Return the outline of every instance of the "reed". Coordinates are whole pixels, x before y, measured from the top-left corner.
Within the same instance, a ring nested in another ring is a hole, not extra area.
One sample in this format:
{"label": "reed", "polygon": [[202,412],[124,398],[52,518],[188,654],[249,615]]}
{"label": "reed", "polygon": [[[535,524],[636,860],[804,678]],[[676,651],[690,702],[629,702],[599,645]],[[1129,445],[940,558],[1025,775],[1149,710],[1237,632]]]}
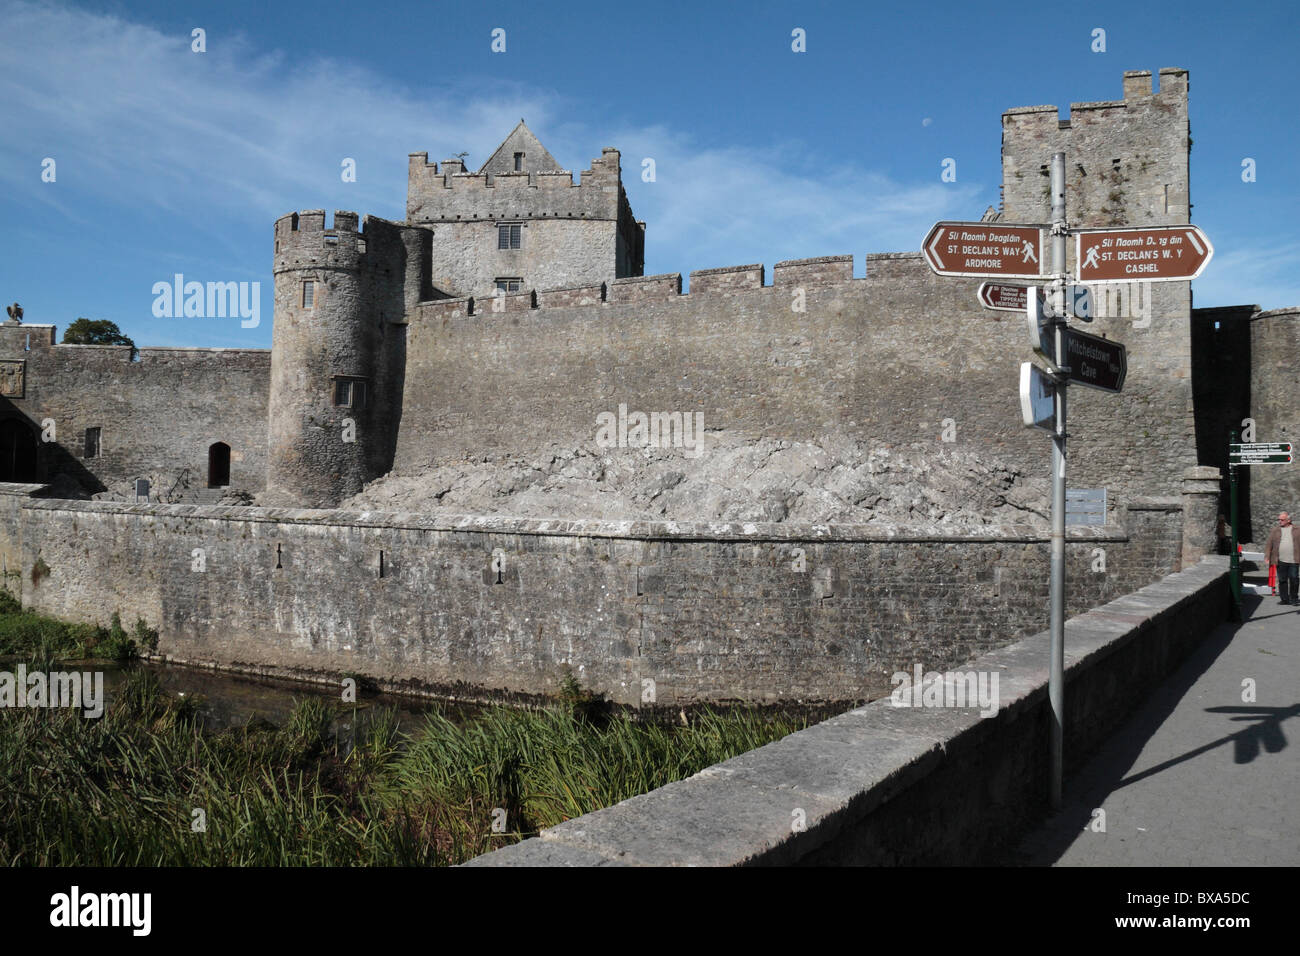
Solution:
{"label": "reed", "polygon": [[339,748],[334,707],[315,698],[298,702],[284,729],[260,721],[219,733],[202,732],[193,705],[165,696],[152,672],[134,669],[102,720],[86,720],[78,711],[0,710],[0,865],[158,866],[443,865],[458,863],[567,819],[645,792],[797,730],[805,721],[742,710],[700,713],[685,726],[669,728],[572,705],[528,712],[494,707],[462,726],[435,711],[410,738],[400,733],[395,713],[379,710]]}

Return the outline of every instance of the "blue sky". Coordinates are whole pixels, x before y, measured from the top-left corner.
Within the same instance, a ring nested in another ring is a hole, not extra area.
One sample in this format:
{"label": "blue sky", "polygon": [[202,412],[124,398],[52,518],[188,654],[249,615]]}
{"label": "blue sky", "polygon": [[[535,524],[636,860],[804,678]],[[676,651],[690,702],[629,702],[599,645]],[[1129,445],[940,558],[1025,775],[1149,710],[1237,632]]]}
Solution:
{"label": "blue sky", "polygon": [[[1124,69],[1190,69],[1193,218],[1216,244],[1216,258],[1194,287],[1198,307],[1252,302],[1270,308],[1300,304],[1300,200],[1294,75],[1300,22],[1294,3],[1059,4],[689,3],[601,4],[490,3],[164,2],[37,4],[0,0],[0,208],[6,236],[0,263],[0,300],[22,302],[29,322],[65,325],[78,316],[112,319],[140,345],[270,346],[272,220],[303,208],[349,209],[395,219],[404,217],[407,153],[426,150],[436,161],[464,150],[475,169],[522,116],[562,164],[578,173],[607,145],[622,150],[625,184],[635,213],[647,222],[646,272],[659,273],[831,254],[864,253],[915,249],[936,219],[976,219],[999,199],[1001,111],[1014,106],[1121,98]],[[261,281],[262,325],[244,330],[237,318],[154,318],[152,286],[178,272],[195,281]],[[807,53],[791,52],[791,30],[806,30]],[[957,160],[957,182],[940,182],[941,162]],[[491,30],[506,29],[506,53],[491,52]],[[340,162],[356,159],[357,182],[342,182]],[[193,28],[206,30],[206,53],[191,52]],[[656,159],[656,182],[639,177],[643,157]],[[1257,163],[1257,181],[1241,182],[1244,157]],[[1106,53],[1090,50],[1096,27],[1106,30]],[[45,157],[56,160],[56,182],[40,179]]]}

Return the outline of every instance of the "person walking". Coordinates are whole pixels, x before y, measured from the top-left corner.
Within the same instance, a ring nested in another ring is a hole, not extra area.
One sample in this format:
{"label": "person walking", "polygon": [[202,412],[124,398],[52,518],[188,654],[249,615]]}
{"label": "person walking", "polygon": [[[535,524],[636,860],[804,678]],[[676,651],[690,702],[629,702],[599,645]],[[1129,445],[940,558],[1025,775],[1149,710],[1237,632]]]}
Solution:
{"label": "person walking", "polygon": [[1300,569],[1300,529],[1292,525],[1289,513],[1284,512],[1279,515],[1278,524],[1271,532],[1265,548],[1265,560],[1267,564],[1276,564],[1278,588],[1280,594],[1279,603],[1286,605],[1300,605],[1300,578],[1297,573]]}

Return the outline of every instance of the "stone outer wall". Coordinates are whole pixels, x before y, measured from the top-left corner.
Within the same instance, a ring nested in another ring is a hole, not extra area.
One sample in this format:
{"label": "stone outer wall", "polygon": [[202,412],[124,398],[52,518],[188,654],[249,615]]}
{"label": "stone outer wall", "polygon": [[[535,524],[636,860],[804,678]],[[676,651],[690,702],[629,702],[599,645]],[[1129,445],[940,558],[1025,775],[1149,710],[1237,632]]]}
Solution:
{"label": "stone outer wall", "polygon": [[[961,536],[896,528],[694,525],[647,522],[577,522],[184,506],[155,506],[29,499],[19,509],[23,601],[37,610],[68,619],[105,622],[114,610],[159,627],[162,653],[178,660],[324,680],[362,673],[384,686],[479,698],[552,693],[569,667],[583,684],[624,705],[671,707],[720,699],[850,701],[886,691],[896,670],[953,664],[1036,631],[1046,625],[1049,542],[1043,535],[1008,528]],[[1070,611],[1077,613],[1157,579],[1178,565],[1182,538],[1180,502],[1160,499],[1132,502],[1125,528],[1071,529],[1067,552]],[[38,559],[50,570],[44,578],[30,574]],[[1095,571],[1099,548],[1105,551],[1105,572]]]}
{"label": "stone outer wall", "polygon": [[[1194,400],[1196,411],[1196,443],[1198,460],[1203,465],[1219,469],[1221,478],[1219,499],[1215,514],[1229,515],[1228,454],[1232,430],[1240,431],[1244,419],[1250,415],[1252,378],[1251,317],[1259,311],[1255,304],[1232,307],[1197,309],[1193,312],[1192,335],[1194,363],[1193,376]],[[1249,487],[1244,483],[1239,489],[1241,515],[1249,516]],[[1244,522],[1241,541],[1252,541],[1248,522]]]}
{"label": "stone outer wall", "polygon": [[22,544],[21,511],[23,502],[44,490],[45,486],[40,484],[0,483],[0,586],[21,600],[22,584]]}
{"label": "stone outer wall", "polygon": [[1251,351],[1250,374],[1251,400],[1249,414],[1256,420],[1256,442],[1292,442],[1296,460],[1289,464],[1256,466],[1240,469],[1247,473],[1249,517],[1254,541],[1261,549],[1282,511],[1289,511],[1294,517],[1300,513],[1300,307],[1256,313],[1250,323]]}
{"label": "stone outer wall", "polygon": [[[0,416],[22,418],[39,438],[45,418],[55,421],[55,442],[37,444],[42,464],[37,478],[45,480],[65,470],[96,491],[110,483],[150,477],[155,495],[165,493],[182,470],[189,469],[193,485],[206,486],[209,446],[220,441],[231,446],[231,490],[260,491],[265,483],[271,352],[261,349],[139,348],[139,360],[132,362],[128,346],[56,345],[54,326],[0,325],[0,360],[23,362],[23,397],[0,398]],[[99,458],[85,459],[84,436],[88,427],[101,427],[101,452]]]}
{"label": "stone outer wall", "polygon": [[[1050,723],[1047,687],[1050,634],[1042,632],[969,662],[962,670],[999,677],[997,714],[981,718],[978,709],[897,707],[882,699],[618,805],[566,821],[533,838],[475,859],[470,866],[987,865],[1023,832],[1024,821],[1046,806]],[[1070,620],[1065,625],[1065,771],[1068,776],[1089,751],[1113,735],[1130,713],[1229,615],[1226,558],[1212,558]]]}
{"label": "stone outer wall", "polygon": [[[955,420],[957,444],[993,453],[1028,471],[1049,469],[1049,439],[1021,426],[1017,395],[1019,364],[1033,357],[1022,317],[983,309],[976,298],[980,281],[937,277],[916,253],[867,256],[866,279],[851,279],[852,259],[841,257],[801,265],[807,284],[792,284],[785,264],[775,272],[780,284],[760,287],[762,266],[694,273],[691,293],[683,296],[678,274],[614,280],[604,302],[592,287],[584,305],[538,296],[538,309],[521,299],[496,314],[487,303],[455,299],[421,305],[409,325],[407,378],[394,470],[415,474],[437,461],[495,453],[527,455],[552,443],[589,446],[595,441],[597,415],[626,403],[628,410],[702,412],[705,431],[713,429],[804,441],[834,432],[883,445],[942,439],[945,418]],[[1191,382],[1190,329],[1186,283],[1156,283],[1150,327],[1135,328],[1131,319],[1097,318],[1088,329],[1126,343],[1130,369],[1122,396],[1077,387],[1071,390],[1071,486],[1109,488],[1113,494],[1179,495],[1183,469],[1196,464]]]}

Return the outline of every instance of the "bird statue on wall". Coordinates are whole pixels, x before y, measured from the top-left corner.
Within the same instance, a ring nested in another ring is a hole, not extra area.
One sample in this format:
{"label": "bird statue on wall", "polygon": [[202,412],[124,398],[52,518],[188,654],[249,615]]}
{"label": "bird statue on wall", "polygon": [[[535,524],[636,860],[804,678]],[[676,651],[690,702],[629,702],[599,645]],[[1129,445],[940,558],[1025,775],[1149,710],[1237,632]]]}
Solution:
{"label": "bird statue on wall", "polygon": [[19,304],[16,302],[11,305],[6,307],[6,311],[12,321],[17,323],[21,323],[23,314],[23,310]]}

